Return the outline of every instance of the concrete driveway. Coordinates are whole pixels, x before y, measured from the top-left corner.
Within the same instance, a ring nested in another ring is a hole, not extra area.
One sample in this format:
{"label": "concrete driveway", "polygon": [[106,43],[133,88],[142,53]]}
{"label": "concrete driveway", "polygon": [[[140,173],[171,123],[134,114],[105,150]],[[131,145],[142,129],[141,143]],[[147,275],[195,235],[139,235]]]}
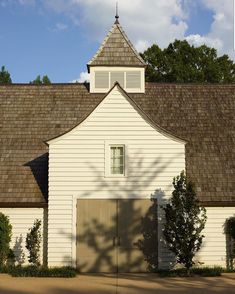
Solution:
{"label": "concrete driveway", "polygon": [[197,293],[203,294],[218,293],[235,293],[235,274],[225,274],[221,277],[211,278],[160,278],[153,274],[120,274],[118,279],[115,275],[79,275],[78,277],[69,279],[61,278],[14,278],[4,274],[0,274],[0,294],[23,294],[27,293],[34,294],[67,294],[85,294],[89,293],[94,294],[152,294],[184,293],[188,293],[192,294]]}

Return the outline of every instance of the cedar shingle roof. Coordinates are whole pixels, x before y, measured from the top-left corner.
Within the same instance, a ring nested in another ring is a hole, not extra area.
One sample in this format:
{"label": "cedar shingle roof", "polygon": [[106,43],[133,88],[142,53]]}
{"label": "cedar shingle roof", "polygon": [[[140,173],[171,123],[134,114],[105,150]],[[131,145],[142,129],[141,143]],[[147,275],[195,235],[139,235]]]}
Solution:
{"label": "cedar shingle roof", "polygon": [[[47,175],[48,163],[47,155],[48,149],[44,142],[67,131],[83,120],[103,98],[105,94],[91,94],[83,84],[57,84],[45,86],[27,85],[16,85],[0,86],[0,195],[0,205],[33,205],[37,206],[46,204],[47,192]],[[128,94],[152,120],[172,134],[180,137],[188,141],[186,145],[186,166],[188,175],[196,183],[197,193],[201,200],[207,203],[221,205],[230,205],[235,204],[235,85],[190,85],[156,84],[146,83],[146,94]]]}
{"label": "cedar shingle roof", "polygon": [[146,66],[146,64],[134,47],[126,35],[124,31],[119,23],[114,23],[114,24],[105,39],[103,43],[97,52],[88,64],[88,70],[90,66]]}

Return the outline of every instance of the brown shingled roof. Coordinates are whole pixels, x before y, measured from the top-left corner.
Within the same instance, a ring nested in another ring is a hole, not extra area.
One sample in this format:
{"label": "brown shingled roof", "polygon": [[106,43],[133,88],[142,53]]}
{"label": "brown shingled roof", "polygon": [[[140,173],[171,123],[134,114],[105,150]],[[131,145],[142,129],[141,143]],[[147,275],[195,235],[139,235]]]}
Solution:
{"label": "brown shingled roof", "polygon": [[88,64],[88,70],[90,66],[142,66],[140,67],[146,66],[146,64],[134,47],[126,35],[124,31],[119,23],[114,23],[111,29],[105,39],[103,43],[97,52]]}
{"label": "brown shingled roof", "polygon": [[[16,85],[0,86],[0,126],[1,130],[0,137],[0,198],[1,206],[14,205],[42,206],[46,204],[47,192],[48,149],[44,142],[67,131],[86,117],[103,98],[104,94],[91,94],[83,84],[39,85]],[[189,85],[155,84],[146,83],[146,94],[129,94],[141,109],[155,122],[167,131],[188,141],[186,145],[186,163],[187,173],[196,185],[197,193],[201,200],[208,204],[227,205],[235,205],[235,85]]]}

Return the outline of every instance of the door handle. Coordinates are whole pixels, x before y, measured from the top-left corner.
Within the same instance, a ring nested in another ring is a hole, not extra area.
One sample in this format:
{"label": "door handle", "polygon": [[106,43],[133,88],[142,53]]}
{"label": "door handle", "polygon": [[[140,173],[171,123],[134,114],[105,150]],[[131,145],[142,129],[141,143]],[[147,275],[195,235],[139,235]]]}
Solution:
{"label": "door handle", "polygon": [[114,248],[116,244],[115,239],[116,241],[116,236],[114,236],[113,239],[113,244]]}

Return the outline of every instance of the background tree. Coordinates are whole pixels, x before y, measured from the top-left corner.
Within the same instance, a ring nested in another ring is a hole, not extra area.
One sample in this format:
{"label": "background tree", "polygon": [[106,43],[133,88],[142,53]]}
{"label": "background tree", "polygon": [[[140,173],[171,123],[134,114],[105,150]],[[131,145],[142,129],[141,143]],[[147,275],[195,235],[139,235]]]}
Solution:
{"label": "background tree", "polygon": [[35,80],[31,81],[30,80],[30,84],[34,84],[38,85],[45,84],[51,84],[51,82],[47,75],[44,75],[41,79],[41,77],[42,76],[38,75]]}
{"label": "background tree", "polygon": [[191,182],[186,180],[187,179],[183,171],[180,175],[173,179],[174,190],[170,199],[169,203],[164,206],[163,209],[165,213],[165,223],[163,231],[165,239],[169,248],[175,255],[177,262],[184,265],[189,273],[190,268],[194,265],[193,259],[196,253],[200,248],[204,237],[201,233],[205,226],[206,220],[206,212],[205,208],[199,206],[199,202]]}
{"label": "background tree", "polygon": [[150,82],[198,83],[235,83],[235,65],[231,59],[226,54],[218,58],[216,49],[203,45],[199,47],[195,47],[191,45],[185,40],[181,41],[176,39],[173,43],[170,43],[168,47],[162,50],[158,45],[154,44],[141,54],[142,57],[147,64],[146,75],[146,80]]}
{"label": "background tree", "polygon": [[32,228],[29,229],[29,233],[27,233],[26,242],[26,248],[29,252],[28,261],[34,265],[39,266],[40,264],[40,252],[41,234],[41,221],[37,219],[36,219]]}
{"label": "background tree", "polygon": [[10,74],[5,68],[5,66],[3,66],[1,67],[0,76],[0,84],[11,84],[12,82],[10,75]]}
{"label": "background tree", "polygon": [[8,256],[10,252],[10,244],[12,233],[12,227],[11,225],[8,217],[2,213],[0,213],[0,266],[4,265],[6,263]]}

